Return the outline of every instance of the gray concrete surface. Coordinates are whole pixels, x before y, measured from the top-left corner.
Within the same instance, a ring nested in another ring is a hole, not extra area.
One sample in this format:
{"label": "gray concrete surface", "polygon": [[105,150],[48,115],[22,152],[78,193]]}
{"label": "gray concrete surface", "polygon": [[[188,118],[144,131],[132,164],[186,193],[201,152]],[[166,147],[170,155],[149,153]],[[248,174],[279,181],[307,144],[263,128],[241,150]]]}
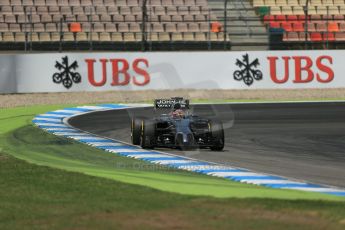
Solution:
{"label": "gray concrete surface", "polygon": [[[305,180],[316,183],[345,187],[345,103],[290,103],[288,104],[238,104],[230,105],[226,104],[214,106],[206,105],[197,105],[193,107],[195,113],[204,116],[220,119],[225,123],[226,129],[225,135],[226,143],[224,151],[220,152],[214,152],[207,150],[200,150],[183,152],[179,150],[163,149],[166,151],[199,159],[228,164],[257,171]],[[152,116],[152,108],[140,109],[115,110],[103,112],[97,112],[76,117],[70,120],[70,124],[76,127],[93,133],[127,142],[130,142],[130,117],[134,115],[139,116]]]}

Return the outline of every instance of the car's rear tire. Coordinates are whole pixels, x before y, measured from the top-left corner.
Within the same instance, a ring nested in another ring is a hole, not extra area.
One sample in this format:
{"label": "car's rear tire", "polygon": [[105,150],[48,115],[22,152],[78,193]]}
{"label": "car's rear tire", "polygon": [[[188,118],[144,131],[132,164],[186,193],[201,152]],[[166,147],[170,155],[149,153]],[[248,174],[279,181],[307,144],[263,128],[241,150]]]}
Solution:
{"label": "car's rear tire", "polygon": [[210,127],[211,141],[211,145],[210,149],[213,151],[222,151],[224,148],[224,131],[222,123],[218,121],[210,121],[209,123]]}
{"label": "car's rear tire", "polygon": [[141,129],[140,142],[140,146],[145,149],[151,149],[155,147],[155,125],[154,121],[148,120],[143,120],[141,124]]}
{"label": "car's rear tire", "polygon": [[142,120],[138,118],[132,118],[131,125],[131,140],[133,145],[140,145],[141,126]]}

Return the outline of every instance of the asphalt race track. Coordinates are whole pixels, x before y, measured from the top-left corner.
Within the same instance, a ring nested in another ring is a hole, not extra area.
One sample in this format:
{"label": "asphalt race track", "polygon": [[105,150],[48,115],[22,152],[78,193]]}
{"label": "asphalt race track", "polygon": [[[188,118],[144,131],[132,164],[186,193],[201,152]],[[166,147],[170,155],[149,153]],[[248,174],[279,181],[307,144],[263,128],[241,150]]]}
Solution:
{"label": "asphalt race track", "polygon": [[[330,103],[283,103],[261,104],[233,104],[211,105],[195,105],[193,109],[195,114],[224,121],[226,144],[223,152],[215,152],[208,150],[183,151],[167,149],[158,149],[165,151],[198,159],[222,163],[266,173],[279,175],[304,180],[315,183],[336,186],[345,188],[345,102],[334,102]],[[148,117],[152,116],[153,108],[135,108],[137,109],[117,110],[95,112],[71,118],[69,122],[72,126],[92,133],[130,143],[130,120],[132,116]]]}

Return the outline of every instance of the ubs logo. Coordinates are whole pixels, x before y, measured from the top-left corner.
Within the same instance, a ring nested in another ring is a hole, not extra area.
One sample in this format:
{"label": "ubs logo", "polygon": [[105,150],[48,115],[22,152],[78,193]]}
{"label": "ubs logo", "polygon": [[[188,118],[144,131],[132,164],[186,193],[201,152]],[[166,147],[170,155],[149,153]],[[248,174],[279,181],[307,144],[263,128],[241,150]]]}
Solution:
{"label": "ubs logo", "polygon": [[236,70],[233,74],[235,80],[239,81],[243,81],[247,86],[251,86],[253,84],[254,80],[261,80],[263,76],[262,72],[258,69],[257,68],[260,64],[258,58],[251,62],[249,60],[249,56],[250,55],[246,54],[242,56],[242,60],[238,59],[236,59],[236,64],[240,69],[241,70]]}
{"label": "ubs logo", "polygon": [[71,88],[74,82],[75,83],[80,83],[81,81],[81,76],[78,72],[74,71],[79,67],[77,61],[72,62],[72,64],[69,64],[69,61],[67,56],[63,57],[61,62],[56,61],[55,68],[59,70],[59,72],[54,73],[52,77],[54,83],[58,84],[62,83],[63,86],[67,89]]}

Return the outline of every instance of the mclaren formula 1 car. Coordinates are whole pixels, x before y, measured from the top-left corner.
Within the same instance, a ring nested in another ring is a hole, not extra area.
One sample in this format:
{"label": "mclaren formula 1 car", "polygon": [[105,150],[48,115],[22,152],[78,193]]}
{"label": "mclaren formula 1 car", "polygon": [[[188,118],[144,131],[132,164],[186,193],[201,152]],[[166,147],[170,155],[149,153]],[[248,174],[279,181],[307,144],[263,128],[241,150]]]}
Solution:
{"label": "mclaren formula 1 car", "polygon": [[209,148],[215,151],[221,151],[224,147],[224,132],[222,122],[200,117],[191,113],[190,112],[190,108],[189,101],[182,98],[172,98],[170,99],[156,99],[154,102],[154,109],[156,115],[150,118],[140,118],[136,117],[132,118],[131,127],[131,137],[133,145],[139,145],[143,148],[147,148],[151,149],[157,147],[177,148],[185,150],[199,148]]}

